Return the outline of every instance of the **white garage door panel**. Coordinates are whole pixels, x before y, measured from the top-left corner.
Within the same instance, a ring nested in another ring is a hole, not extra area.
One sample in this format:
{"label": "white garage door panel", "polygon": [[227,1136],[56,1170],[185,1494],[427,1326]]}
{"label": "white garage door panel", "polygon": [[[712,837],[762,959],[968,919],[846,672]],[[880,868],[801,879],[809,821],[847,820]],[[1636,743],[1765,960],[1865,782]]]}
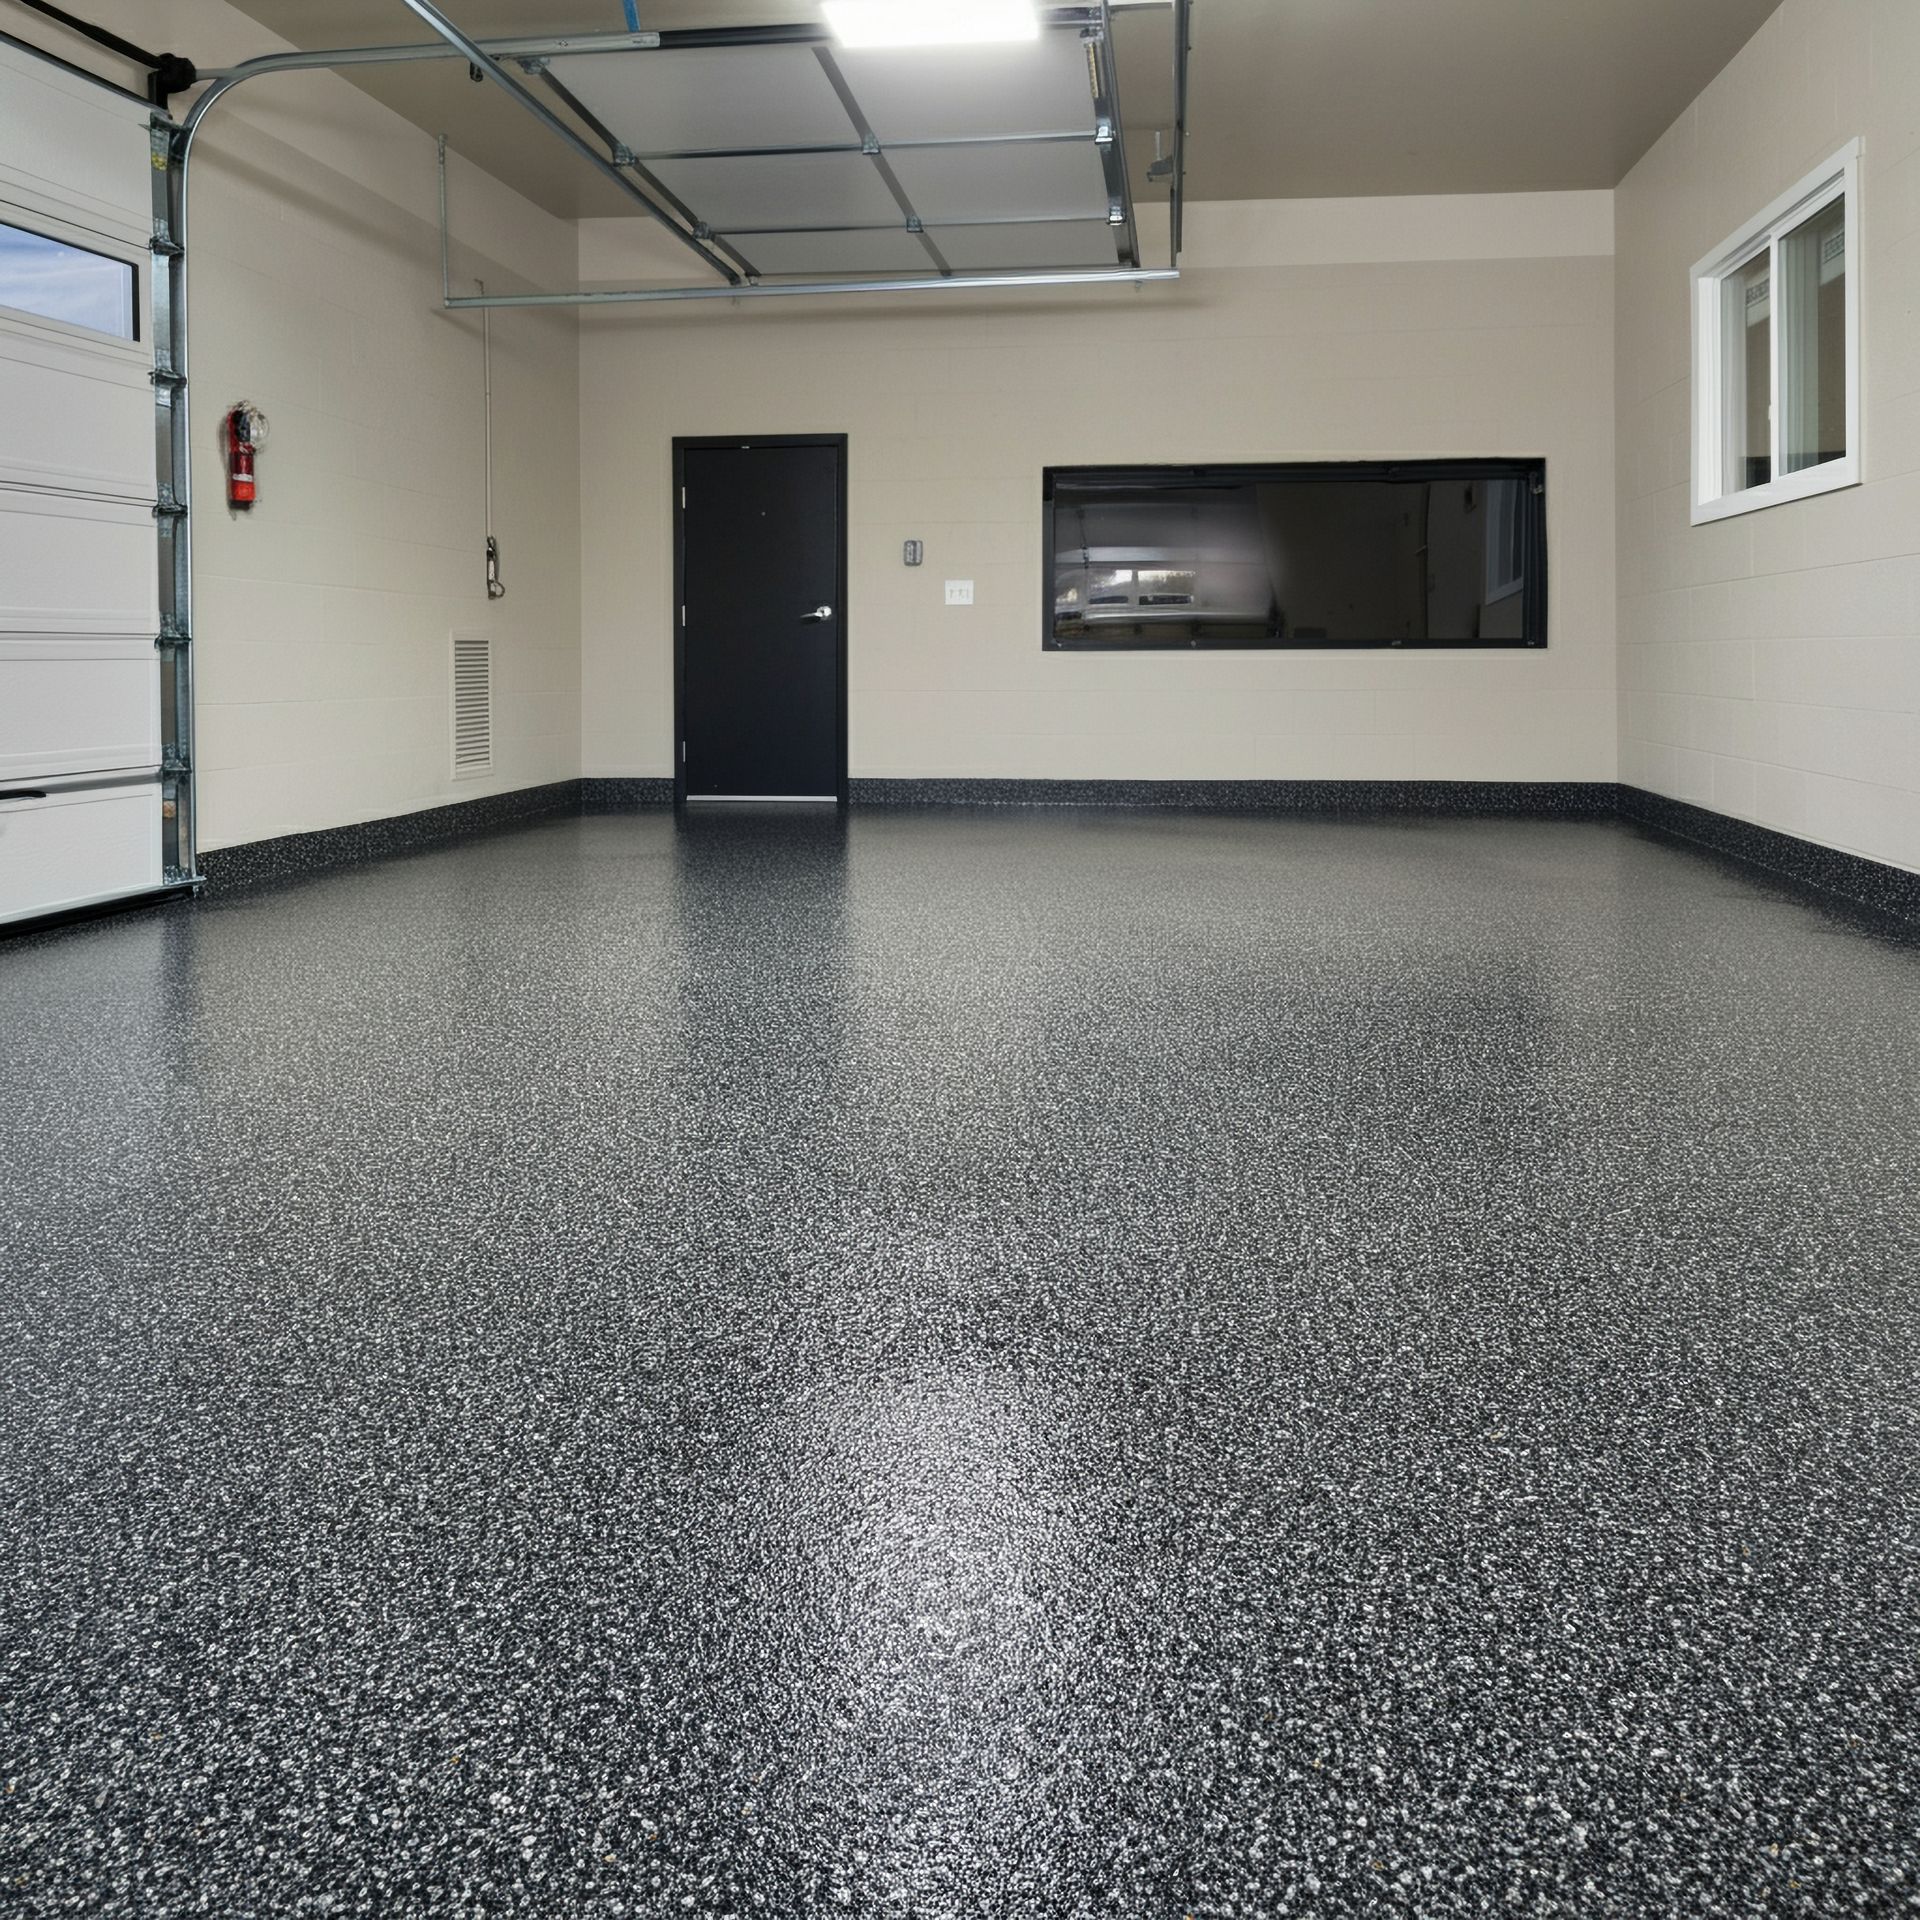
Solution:
{"label": "white garage door panel", "polygon": [[155,496],[155,423],[153,390],[144,354],[34,336],[0,324],[0,485],[59,489],[118,497],[150,504]]}
{"label": "white garage door panel", "polygon": [[644,155],[703,148],[857,142],[857,134],[810,47],[794,46],[666,51],[555,58],[550,72],[626,144]]}
{"label": "white garage door panel", "polygon": [[0,197],[55,208],[90,229],[143,243],[151,234],[153,179],[149,111],[6,45],[0,49]]}
{"label": "white garage door panel", "polygon": [[0,787],[29,777],[157,767],[160,758],[158,653],[150,641],[42,638],[0,641]]}
{"label": "white garage door panel", "polygon": [[159,561],[151,267],[156,174],[148,108],[0,42],[0,222],[42,242],[9,236],[7,290],[18,305],[0,309],[0,921],[15,921],[146,892],[164,885]]}
{"label": "white garage door panel", "polygon": [[134,504],[0,487],[0,634],[142,634],[151,641],[158,629],[158,583],[154,522],[151,509]]}
{"label": "white garage door panel", "polygon": [[0,799],[0,922],[45,913],[160,885],[160,791],[157,782],[143,781],[123,785],[44,789],[44,798]]}
{"label": "white garage door panel", "polygon": [[1086,44],[1074,29],[1046,31],[1038,45],[991,45],[947,47],[934,56],[913,49],[836,50],[834,56],[866,118],[882,142],[914,137],[949,137],[996,133],[1094,131],[1095,117]]}

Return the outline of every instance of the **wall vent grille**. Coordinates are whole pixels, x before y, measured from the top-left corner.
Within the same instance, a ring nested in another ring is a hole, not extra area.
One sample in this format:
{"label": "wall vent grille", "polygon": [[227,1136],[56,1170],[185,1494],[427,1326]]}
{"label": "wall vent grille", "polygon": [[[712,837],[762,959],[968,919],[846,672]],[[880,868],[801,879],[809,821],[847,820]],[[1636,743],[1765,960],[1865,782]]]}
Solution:
{"label": "wall vent grille", "polygon": [[453,735],[452,772],[455,777],[474,776],[492,769],[492,724],[491,637],[484,632],[455,632],[452,637],[453,665]]}

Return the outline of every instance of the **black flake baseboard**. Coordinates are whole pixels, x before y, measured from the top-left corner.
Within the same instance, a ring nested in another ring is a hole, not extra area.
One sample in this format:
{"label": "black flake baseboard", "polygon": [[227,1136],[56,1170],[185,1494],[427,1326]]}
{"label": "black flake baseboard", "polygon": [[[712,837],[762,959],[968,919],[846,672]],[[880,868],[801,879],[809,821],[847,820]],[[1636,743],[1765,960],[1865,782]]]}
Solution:
{"label": "black flake baseboard", "polygon": [[[1588,820],[1619,818],[1734,859],[1851,905],[1920,926],[1920,875],[1628,785],[1603,782],[1048,780],[984,779],[853,779],[850,803],[862,809],[1091,807],[1301,815],[1390,815]],[[214,850],[200,857],[207,888],[218,893],[412,851],[549,817],[614,814],[671,807],[674,795],[672,779],[592,777],[493,795],[396,817]]]}
{"label": "black flake baseboard", "polygon": [[580,781],[580,812],[585,815],[640,811],[673,806],[675,797],[673,779],[669,777],[587,777]]}
{"label": "black flake baseboard", "polygon": [[294,834],[202,852],[198,863],[208,890],[223,893],[241,887],[288,879],[412,851],[534,820],[578,813],[580,781],[570,780],[435,807],[402,815],[339,827]]}
{"label": "black flake baseboard", "polygon": [[1617,789],[1617,815],[1633,823],[1684,840],[1856,906],[1920,926],[1920,874],[1855,855],[1623,783]]}
{"label": "black flake baseboard", "polygon": [[1323,780],[1081,780],[959,778],[955,779],[855,779],[850,782],[850,799],[855,806],[902,807],[1062,806],[1173,809],[1189,811],[1376,814],[1409,813],[1451,817],[1508,816],[1551,818],[1602,818],[1615,812],[1615,788],[1612,782],[1522,782]]}

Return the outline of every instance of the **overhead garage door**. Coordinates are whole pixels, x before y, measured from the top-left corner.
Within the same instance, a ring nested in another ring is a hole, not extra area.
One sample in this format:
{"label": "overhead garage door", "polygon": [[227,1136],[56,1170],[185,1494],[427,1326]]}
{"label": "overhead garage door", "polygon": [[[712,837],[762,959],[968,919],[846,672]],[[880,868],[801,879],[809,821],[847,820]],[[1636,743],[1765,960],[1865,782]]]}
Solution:
{"label": "overhead garage door", "polygon": [[149,107],[0,44],[0,922],[156,889],[164,883],[160,627],[152,281],[154,164]]}

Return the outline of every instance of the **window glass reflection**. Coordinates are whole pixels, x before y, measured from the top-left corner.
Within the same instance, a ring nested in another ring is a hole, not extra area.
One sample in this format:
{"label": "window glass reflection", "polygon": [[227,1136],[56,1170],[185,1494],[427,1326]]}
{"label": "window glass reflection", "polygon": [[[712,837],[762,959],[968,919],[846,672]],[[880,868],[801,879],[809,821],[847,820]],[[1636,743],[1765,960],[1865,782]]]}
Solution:
{"label": "window glass reflection", "polygon": [[1072,474],[1054,475],[1052,501],[1052,638],[1075,646],[1511,645],[1541,638],[1527,631],[1535,493],[1526,472],[1392,479],[1364,469],[1353,477],[1317,470],[1296,479],[1271,470],[1125,482]]}
{"label": "window glass reflection", "polygon": [[1740,491],[1768,484],[1772,480],[1771,421],[1773,294],[1770,252],[1764,251],[1728,275],[1722,301],[1722,362],[1724,434],[1723,467],[1729,491]]}
{"label": "window glass reflection", "polygon": [[1781,449],[1783,471],[1789,473],[1843,459],[1847,451],[1846,246],[1846,201],[1834,200],[1781,239],[1779,249],[1782,290]]}
{"label": "window glass reflection", "polygon": [[130,341],[136,338],[135,301],[138,274],[131,263],[0,222],[0,305]]}

